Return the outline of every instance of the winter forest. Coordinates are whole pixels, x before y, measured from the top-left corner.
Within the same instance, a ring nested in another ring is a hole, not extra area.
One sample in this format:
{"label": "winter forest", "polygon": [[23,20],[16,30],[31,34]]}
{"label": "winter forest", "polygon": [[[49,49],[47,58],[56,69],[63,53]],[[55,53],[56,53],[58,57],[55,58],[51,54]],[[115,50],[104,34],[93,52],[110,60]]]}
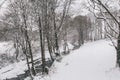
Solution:
{"label": "winter forest", "polygon": [[0,0],[0,80],[120,80],[120,0]]}

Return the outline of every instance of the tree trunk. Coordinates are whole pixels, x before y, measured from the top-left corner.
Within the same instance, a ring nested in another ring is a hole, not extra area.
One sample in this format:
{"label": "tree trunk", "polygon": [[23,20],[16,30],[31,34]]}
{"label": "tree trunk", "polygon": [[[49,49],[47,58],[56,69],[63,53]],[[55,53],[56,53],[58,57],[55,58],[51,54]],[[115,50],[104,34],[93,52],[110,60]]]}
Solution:
{"label": "tree trunk", "polygon": [[54,61],[52,54],[52,48],[51,41],[48,35],[47,36],[47,40],[48,46],[48,50],[52,61]]}
{"label": "tree trunk", "polygon": [[117,41],[117,63],[119,66],[120,68],[120,24],[119,27],[119,33]]}
{"label": "tree trunk", "polygon": [[64,46],[64,51],[65,55],[67,53],[69,53],[69,49],[67,41],[67,28],[65,26],[64,30],[65,29],[63,38],[64,42],[63,48]]}
{"label": "tree trunk", "polygon": [[42,68],[43,72],[42,70],[43,74],[45,71],[45,67],[46,63],[45,62],[45,56],[44,47],[44,43],[43,39],[44,41],[43,36],[43,31],[41,23],[41,20],[39,16],[39,28],[40,40],[41,51],[42,63]]}
{"label": "tree trunk", "polygon": [[78,46],[80,47],[84,42],[83,33],[82,29],[79,29],[78,34],[79,35],[78,38]]}
{"label": "tree trunk", "polygon": [[[30,65],[29,65],[29,60],[27,55],[27,49],[25,49],[25,47],[22,46],[22,50],[24,55],[25,53],[27,65],[30,74],[31,80],[33,80],[32,73],[31,73]],[[27,48],[27,47],[26,47]]]}
{"label": "tree trunk", "polygon": [[28,40],[29,52],[30,54],[32,67],[30,68],[32,68],[32,72],[35,77],[36,74],[34,67],[34,64],[32,51],[31,44],[30,40]]}
{"label": "tree trunk", "polygon": [[28,49],[30,54],[32,67],[30,68],[32,68],[32,72],[34,76],[36,75],[34,67],[33,56],[32,52],[31,43],[29,38],[27,29],[26,18],[24,14],[23,13],[23,17],[25,26],[25,31],[24,29],[25,32],[24,33],[26,42],[28,45]]}
{"label": "tree trunk", "polygon": [[54,15],[54,32],[55,44],[55,53],[59,54],[59,48],[58,41],[58,37],[56,25],[55,18],[55,12]]}
{"label": "tree trunk", "polygon": [[83,30],[80,31],[81,39],[81,44],[84,44],[84,39],[83,34]]}

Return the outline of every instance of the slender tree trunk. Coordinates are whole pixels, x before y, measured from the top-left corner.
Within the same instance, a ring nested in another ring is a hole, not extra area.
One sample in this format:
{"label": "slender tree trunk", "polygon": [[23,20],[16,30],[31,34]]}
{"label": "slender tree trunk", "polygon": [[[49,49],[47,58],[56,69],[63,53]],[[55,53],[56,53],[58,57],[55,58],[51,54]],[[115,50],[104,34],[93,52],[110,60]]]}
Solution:
{"label": "slender tree trunk", "polygon": [[32,52],[31,44],[30,40],[28,40],[29,52],[30,54],[32,67],[31,66],[34,77],[36,74],[34,67],[33,55]]}
{"label": "slender tree trunk", "polygon": [[83,30],[79,31],[82,33],[80,33],[81,37],[81,44],[84,44],[84,39],[83,34]]}
{"label": "slender tree trunk", "polygon": [[120,68],[120,24],[119,27],[119,33],[117,41],[117,63],[119,66]]}
{"label": "slender tree trunk", "polygon": [[52,61],[54,61],[52,54],[52,48],[51,41],[48,35],[47,37],[48,49],[50,56]]}
{"label": "slender tree trunk", "polygon": [[25,26],[25,31],[24,35],[25,33],[25,38],[26,42],[28,45],[29,49],[28,49],[30,54],[32,67],[30,68],[32,68],[32,72],[35,77],[36,73],[34,68],[34,64],[32,51],[31,44],[28,34],[26,21],[25,15],[23,13],[23,17]]}
{"label": "slender tree trunk", "polygon": [[69,49],[67,41],[67,28],[66,27],[64,28],[65,30],[63,38],[64,42],[64,47],[63,45],[64,49],[64,53],[69,53]]}
{"label": "slender tree trunk", "polygon": [[[33,80],[32,73],[31,73],[31,69],[30,69],[29,60],[27,55],[27,49],[25,49],[25,47],[22,46],[22,50],[26,57],[27,66],[30,74],[31,79]],[[27,47],[26,48],[27,48]]]}
{"label": "slender tree trunk", "polygon": [[43,29],[41,24],[41,20],[39,16],[39,28],[40,40],[41,51],[42,63],[42,68],[43,72],[42,70],[43,74],[45,71],[45,64],[46,66],[45,59],[45,54],[44,47],[44,43],[43,39],[44,41],[43,36]]}
{"label": "slender tree trunk", "polygon": [[19,42],[17,37],[19,36],[17,34],[16,37],[14,39],[14,45],[16,57],[17,63],[19,60],[18,61],[19,52],[19,44],[18,46]]}
{"label": "slender tree trunk", "polygon": [[80,47],[84,42],[83,33],[82,29],[79,29],[78,34],[79,35],[78,38],[78,46]]}
{"label": "slender tree trunk", "polygon": [[55,53],[59,54],[59,48],[58,41],[58,37],[56,25],[55,16],[55,11],[54,14],[54,32],[55,44]]}

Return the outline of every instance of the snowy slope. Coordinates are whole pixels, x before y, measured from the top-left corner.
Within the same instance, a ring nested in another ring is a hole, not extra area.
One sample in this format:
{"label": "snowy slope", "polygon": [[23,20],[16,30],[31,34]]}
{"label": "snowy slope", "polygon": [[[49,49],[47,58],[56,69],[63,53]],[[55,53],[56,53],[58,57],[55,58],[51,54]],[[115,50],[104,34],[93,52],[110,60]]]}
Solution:
{"label": "snowy slope", "polygon": [[35,77],[35,80],[120,80],[120,71],[119,69],[114,66],[116,66],[115,61],[116,63],[116,56],[115,52],[116,52],[113,46],[110,45],[113,44],[109,41],[104,40],[100,40],[92,43],[88,43],[84,45],[79,49],[71,52],[71,54],[65,57],[64,58],[61,62],[55,62],[54,67],[51,69],[54,69],[54,71],[51,71],[49,75],[43,78],[37,77]]}
{"label": "snowy slope", "polygon": [[[45,76],[44,78],[38,75],[39,76],[36,76],[34,80],[120,80],[120,71],[119,69],[114,66],[116,66],[115,61],[116,63],[116,52],[113,46],[110,46],[113,44],[110,41],[102,40],[94,42],[90,43],[87,43],[80,47],[79,49],[72,51],[71,52],[69,55],[63,57],[62,61],[60,62],[55,62],[50,70],[51,70],[48,76]],[[24,61],[20,61],[19,63],[15,63],[5,67],[1,69],[0,70],[0,80],[2,80],[8,78],[16,77],[18,74],[22,74],[27,69],[26,62]],[[24,79],[27,80],[31,80],[28,78]],[[1,44],[1,46],[3,45],[5,44]]]}
{"label": "snowy slope", "polygon": [[17,75],[25,73],[24,71],[28,69],[27,68],[26,61],[22,61],[18,62],[17,64],[17,62],[8,66],[4,67],[5,68],[0,69],[0,80],[4,80],[8,78],[12,78],[17,77]]}

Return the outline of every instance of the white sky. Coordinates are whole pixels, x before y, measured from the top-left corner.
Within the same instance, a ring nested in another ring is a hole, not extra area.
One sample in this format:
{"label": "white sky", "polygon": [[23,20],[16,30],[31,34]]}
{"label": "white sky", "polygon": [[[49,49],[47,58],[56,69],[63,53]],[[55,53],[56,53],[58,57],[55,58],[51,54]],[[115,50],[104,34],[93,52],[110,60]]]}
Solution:
{"label": "white sky", "polygon": [[[74,16],[81,14],[82,15],[86,15],[88,13],[88,9],[87,11],[84,6],[86,5],[84,5],[86,1],[87,0],[75,0],[75,1],[72,6],[71,11],[72,14],[74,14]],[[4,3],[0,9],[0,16],[3,15],[6,9],[6,3]],[[0,0],[0,5],[1,3],[5,0]]]}
{"label": "white sky", "polygon": [[[80,4],[86,1],[87,0],[75,0],[74,4],[72,6],[72,11],[71,9],[72,14],[76,15],[80,14],[85,15],[87,13],[88,13],[86,9],[85,11],[83,4],[82,5]],[[6,9],[6,3],[4,3],[0,9],[0,16],[3,15]],[[5,0],[0,0],[0,5],[3,1]]]}
{"label": "white sky", "polygon": [[[7,5],[6,4],[8,3],[5,2],[0,8],[0,15],[1,17],[4,13],[6,9]],[[4,1],[5,0],[0,0],[0,6]]]}
{"label": "white sky", "polygon": [[[74,16],[79,15],[85,15],[89,13],[88,9],[85,8],[85,7],[87,4],[87,0],[75,0],[75,1],[72,6],[71,9],[71,11],[70,11]],[[112,4],[111,7],[115,6],[113,7],[116,9],[120,7],[119,5],[118,7],[118,1],[120,0],[108,0],[113,2],[109,3]],[[0,16],[4,14],[2,13],[4,13],[6,9],[5,10],[6,6],[6,3],[4,4],[3,5],[0,9]],[[0,5],[3,1],[5,0],[0,0]],[[104,1],[104,2],[105,2],[106,1]],[[103,0],[102,0],[102,1],[103,1]]]}
{"label": "white sky", "polygon": [[85,15],[89,13],[89,11],[85,8],[87,1],[85,0],[76,0],[74,4],[72,6],[72,11],[74,15],[74,16],[79,15]]}

